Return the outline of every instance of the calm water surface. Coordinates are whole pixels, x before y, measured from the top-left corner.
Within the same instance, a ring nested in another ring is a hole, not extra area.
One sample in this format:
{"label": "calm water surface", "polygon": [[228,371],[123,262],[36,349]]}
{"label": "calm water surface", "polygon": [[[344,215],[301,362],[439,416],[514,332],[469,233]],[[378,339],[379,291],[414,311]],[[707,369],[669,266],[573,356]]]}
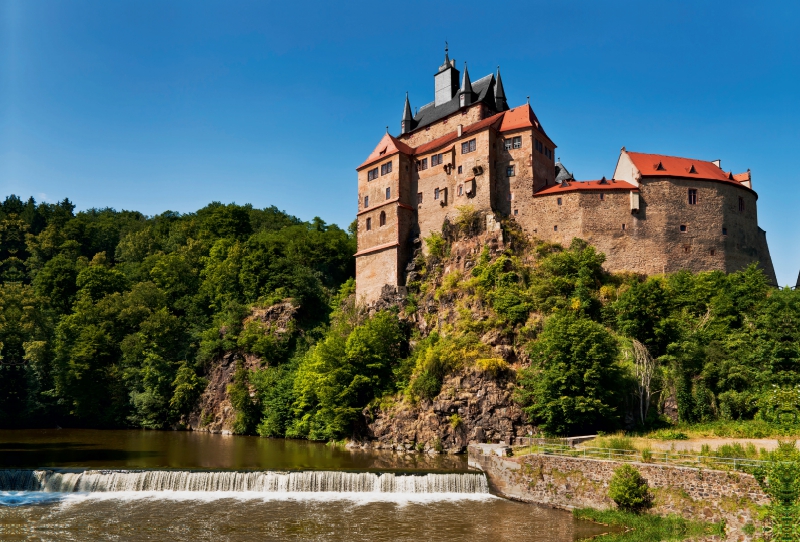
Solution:
{"label": "calm water surface", "polygon": [[[603,527],[574,520],[569,513],[504,500],[483,492],[417,492],[400,489],[380,493],[360,490],[327,491],[310,488],[303,491],[145,491],[138,487],[121,491],[82,491],[59,493],[14,491],[0,487],[0,540],[71,541],[120,540],[234,541],[267,540],[369,541],[472,540],[568,542],[601,533]],[[385,474],[359,476],[386,477],[388,472],[418,476],[428,473],[449,473],[436,477],[467,477],[466,458],[352,451],[317,443],[183,432],[62,430],[30,431],[0,431],[0,466],[4,469],[65,469],[73,473],[91,469],[104,471],[99,475],[136,476],[125,471],[167,469],[190,471],[316,471],[312,477],[330,476],[318,471],[339,471],[338,477],[366,471]],[[218,477],[241,476],[235,472],[214,475]],[[206,476],[203,472],[184,476]]]}

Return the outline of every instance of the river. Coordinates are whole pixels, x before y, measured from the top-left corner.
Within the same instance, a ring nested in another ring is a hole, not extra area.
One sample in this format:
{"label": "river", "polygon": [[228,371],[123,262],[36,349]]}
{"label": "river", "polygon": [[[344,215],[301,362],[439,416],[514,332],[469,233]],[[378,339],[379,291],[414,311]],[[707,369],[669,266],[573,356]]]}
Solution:
{"label": "river", "polygon": [[0,539],[58,541],[119,540],[318,540],[322,541],[457,540],[571,541],[603,532],[599,526],[574,520],[570,513],[513,502],[490,495],[484,475],[468,469],[465,457],[354,451],[342,447],[302,441],[185,432],[60,430],[0,430]]}

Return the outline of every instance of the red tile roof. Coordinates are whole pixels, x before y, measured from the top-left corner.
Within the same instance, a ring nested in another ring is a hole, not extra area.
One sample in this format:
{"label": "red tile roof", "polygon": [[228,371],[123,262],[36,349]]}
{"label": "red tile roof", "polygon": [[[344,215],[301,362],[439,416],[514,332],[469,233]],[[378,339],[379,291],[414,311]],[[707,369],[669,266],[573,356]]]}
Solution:
{"label": "red tile roof", "polygon": [[449,143],[458,138],[457,133],[458,132],[454,131],[421,145],[414,150],[414,154],[423,154],[436,149]]}
{"label": "red tile roof", "polygon": [[702,160],[654,154],[627,152],[630,158],[643,177],[669,177],[692,178],[717,181],[734,184],[748,190],[753,190],[740,183],[743,174],[732,175],[730,172],[726,172],[712,162]]}
{"label": "red tile roof", "polygon": [[414,154],[414,149],[390,135],[391,134],[386,133],[366,160],[355,169],[358,170],[372,163],[400,152],[409,155]]}
{"label": "red tile roof", "polygon": [[625,181],[617,180],[610,180],[573,181],[549,187],[535,193],[534,196],[539,196],[581,191],[638,191],[638,187]]}
{"label": "red tile roof", "polygon": [[529,104],[526,104],[510,110],[506,112],[499,130],[501,132],[509,131],[529,127],[534,127],[547,138],[547,135]]}
{"label": "red tile roof", "polygon": [[750,170],[746,172],[737,174],[733,174],[733,180],[735,180],[741,182],[750,181],[751,179],[751,175]]}

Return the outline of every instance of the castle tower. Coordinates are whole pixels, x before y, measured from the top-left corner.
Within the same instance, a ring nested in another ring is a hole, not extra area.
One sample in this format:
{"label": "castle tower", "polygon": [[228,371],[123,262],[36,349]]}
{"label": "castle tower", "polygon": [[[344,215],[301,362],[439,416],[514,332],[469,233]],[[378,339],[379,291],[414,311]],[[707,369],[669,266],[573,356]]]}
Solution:
{"label": "castle tower", "polygon": [[459,72],[455,67],[455,60],[449,59],[447,46],[446,44],[444,62],[439,68],[439,70],[435,76],[435,85],[434,106],[438,107],[450,101],[456,94],[459,88]]}

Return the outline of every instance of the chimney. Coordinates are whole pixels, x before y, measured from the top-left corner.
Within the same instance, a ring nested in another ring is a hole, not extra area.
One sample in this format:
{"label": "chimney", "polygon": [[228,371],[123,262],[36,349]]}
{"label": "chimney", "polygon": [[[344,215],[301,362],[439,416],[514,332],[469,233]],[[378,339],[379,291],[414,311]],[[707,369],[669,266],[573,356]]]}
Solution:
{"label": "chimney", "polygon": [[463,125],[461,124],[460,123],[457,127],[457,136],[460,138],[462,136],[463,130]]}
{"label": "chimney", "polygon": [[717,167],[721,169],[721,160],[717,159],[718,160],[713,160],[712,163],[717,166]]}

